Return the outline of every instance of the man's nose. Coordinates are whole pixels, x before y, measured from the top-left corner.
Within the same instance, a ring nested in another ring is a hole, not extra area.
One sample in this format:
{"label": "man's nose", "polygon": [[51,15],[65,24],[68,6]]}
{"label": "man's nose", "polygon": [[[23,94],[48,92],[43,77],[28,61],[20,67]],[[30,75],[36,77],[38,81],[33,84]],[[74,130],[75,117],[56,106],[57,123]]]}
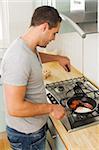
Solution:
{"label": "man's nose", "polygon": [[55,36],[53,36],[52,40],[55,40]]}

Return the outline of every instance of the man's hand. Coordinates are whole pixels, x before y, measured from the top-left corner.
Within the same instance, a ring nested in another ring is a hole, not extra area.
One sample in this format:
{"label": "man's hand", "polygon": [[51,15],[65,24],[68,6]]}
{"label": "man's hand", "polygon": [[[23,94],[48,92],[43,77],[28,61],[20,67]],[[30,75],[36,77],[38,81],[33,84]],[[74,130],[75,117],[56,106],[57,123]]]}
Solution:
{"label": "man's hand", "polygon": [[57,55],[57,60],[62,67],[68,72],[72,71],[71,70],[70,59],[67,57]]}
{"label": "man's hand", "polygon": [[39,52],[42,62],[43,63],[54,61],[58,61],[61,66],[67,71],[69,71],[67,72],[71,71],[70,63],[70,59],[67,57],[62,56],[58,55],[53,55]]}
{"label": "man's hand", "polygon": [[60,105],[53,104],[52,110],[50,114],[52,114],[50,115],[57,119],[59,119],[59,120],[63,118],[65,114],[65,110],[64,107],[63,107]]}

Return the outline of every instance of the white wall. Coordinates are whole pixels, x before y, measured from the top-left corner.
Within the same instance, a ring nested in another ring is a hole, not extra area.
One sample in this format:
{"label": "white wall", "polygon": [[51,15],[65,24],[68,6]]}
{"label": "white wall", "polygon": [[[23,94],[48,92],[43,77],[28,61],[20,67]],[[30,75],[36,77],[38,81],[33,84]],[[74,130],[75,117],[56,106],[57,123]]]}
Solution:
{"label": "white wall", "polygon": [[76,67],[74,68],[76,68],[82,72],[82,47],[83,49],[82,43],[82,39],[79,34],[76,33],[76,32],[72,32],[70,33],[58,34],[55,40],[56,41],[51,42],[45,49],[43,48],[44,49],[39,48],[39,50],[50,52],[54,52],[55,54],[59,54],[64,56],[68,56],[70,58],[71,62],[72,65]]}
{"label": "white wall", "polygon": [[19,36],[29,27],[31,19],[34,9],[42,5],[47,5],[47,4],[51,5],[52,4],[54,5],[55,2],[53,0],[53,3],[49,0],[50,1],[46,0],[8,0],[9,14],[9,29],[10,39],[10,43],[15,39],[16,39],[17,36]]}
{"label": "white wall", "polygon": [[33,13],[34,7],[32,0],[17,0],[17,1],[15,0],[11,1],[13,0],[8,0],[9,12],[9,27],[10,39],[10,43],[18,36],[19,36],[27,29],[30,24],[31,17]]}
{"label": "white wall", "polygon": [[17,36],[19,36],[29,27],[31,19],[34,9],[42,5],[47,5],[47,4],[51,5],[52,4],[54,5],[55,2],[53,0],[53,3],[49,0],[50,1],[46,0],[8,0],[9,14],[9,29],[10,39],[10,43],[15,39],[16,39]]}

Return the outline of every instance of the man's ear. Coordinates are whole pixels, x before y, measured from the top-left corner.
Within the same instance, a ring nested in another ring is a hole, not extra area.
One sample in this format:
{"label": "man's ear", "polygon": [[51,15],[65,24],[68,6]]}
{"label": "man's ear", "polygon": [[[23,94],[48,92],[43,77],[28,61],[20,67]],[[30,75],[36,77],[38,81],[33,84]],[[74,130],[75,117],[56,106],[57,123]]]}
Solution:
{"label": "man's ear", "polygon": [[49,27],[48,23],[43,23],[42,26],[42,30],[43,32],[49,29]]}

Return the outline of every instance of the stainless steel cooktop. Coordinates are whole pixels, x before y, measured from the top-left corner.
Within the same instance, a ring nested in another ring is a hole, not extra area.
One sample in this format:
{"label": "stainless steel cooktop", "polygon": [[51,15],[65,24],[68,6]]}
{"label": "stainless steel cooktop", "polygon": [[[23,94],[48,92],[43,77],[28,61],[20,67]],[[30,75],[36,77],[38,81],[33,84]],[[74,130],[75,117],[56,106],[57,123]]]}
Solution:
{"label": "stainless steel cooktop", "polygon": [[[92,85],[92,83],[83,76],[83,77],[76,78],[68,80],[57,82],[56,82],[49,84],[46,85],[47,97],[49,102],[55,104],[60,104],[67,109],[67,105],[66,104],[69,99],[75,96],[83,96],[83,94],[84,94],[89,97],[90,97],[95,100],[96,100],[97,104],[97,106],[96,110],[91,113],[85,114],[86,115],[78,114],[73,113],[75,112],[69,111],[69,112],[67,116],[66,116],[61,120],[63,124],[67,130],[69,132],[77,130],[88,126],[93,125],[99,122],[99,91],[96,87]],[[79,87],[79,88],[75,90],[74,91],[75,87]]]}

